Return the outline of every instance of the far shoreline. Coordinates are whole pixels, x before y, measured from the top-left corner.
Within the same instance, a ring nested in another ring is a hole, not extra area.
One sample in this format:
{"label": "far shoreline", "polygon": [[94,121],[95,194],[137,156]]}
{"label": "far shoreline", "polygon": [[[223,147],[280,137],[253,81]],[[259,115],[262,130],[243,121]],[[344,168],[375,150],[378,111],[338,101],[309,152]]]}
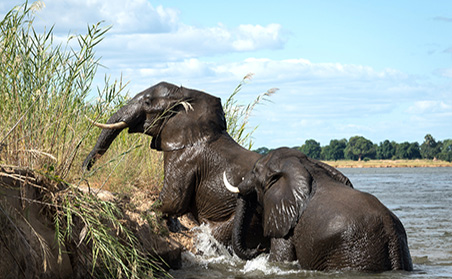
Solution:
{"label": "far shoreline", "polygon": [[436,160],[417,159],[415,160],[379,160],[357,161],[348,160],[328,161],[322,161],[325,163],[336,168],[405,168],[428,167],[452,167],[452,162]]}

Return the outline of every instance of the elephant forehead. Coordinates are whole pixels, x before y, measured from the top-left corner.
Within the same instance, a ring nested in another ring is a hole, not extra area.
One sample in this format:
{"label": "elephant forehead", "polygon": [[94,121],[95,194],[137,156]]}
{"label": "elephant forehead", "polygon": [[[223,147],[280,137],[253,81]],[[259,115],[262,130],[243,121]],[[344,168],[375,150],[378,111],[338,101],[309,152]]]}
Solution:
{"label": "elephant forehead", "polygon": [[170,97],[176,93],[180,88],[172,84],[164,82],[160,83],[148,88],[145,90],[137,94],[133,99],[135,101],[144,100],[142,99],[151,98],[163,98]]}
{"label": "elephant forehead", "polygon": [[170,91],[166,88],[160,88],[162,89],[152,90],[151,90],[145,93],[143,96],[144,99],[164,98],[166,98],[170,97]]}

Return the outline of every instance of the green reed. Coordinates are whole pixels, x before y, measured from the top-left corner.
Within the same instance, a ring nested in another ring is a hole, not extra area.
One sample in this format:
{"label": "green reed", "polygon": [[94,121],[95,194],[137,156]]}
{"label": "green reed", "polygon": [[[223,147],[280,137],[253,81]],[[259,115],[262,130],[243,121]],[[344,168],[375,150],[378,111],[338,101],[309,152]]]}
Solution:
{"label": "green reed", "polygon": [[251,150],[253,143],[252,135],[259,126],[249,128],[249,119],[255,107],[263,101],[268,101],[268,97],[274,94],[278,89],[274,88],[270,89],[265,92],[260,94],[250,103],[246,105],[242,105],[238,103],[236,96],[247,82],[252,78],[253,74],[248,74],[241,81],[223,105],[223,109],[224,109],[228,126],[228,132],[238,143],[246,148]]}
{"label": "green reed", "polygon": [[[55,43],[52,27],[40,34],[33,28],[34,14],[40,8],[41,2],[35,2],[30,5],[26,2],[7,13],[0,23],[0,164],[34,170],[55,181],[67,181],[77,185],[86,180],[80,164],[96,141],[98,133],[84,117],[87,116],[92,119],[105,119],[126,102],[127,98],[120,95],[125,89],[126,84],[119,80],[112,81],[106,76],[104,88],[97,88],[98,98],[93,102],[88,102],[93,91],[93,83],[100,61],[95,55],[95,48],[102,40],[110,27],[104,27],[99,23],[87,26],[87,34],[70,36],[66,43]],[[54,222],[59,245],[65,246],[65,242],[74,237],[71,233],[76,230],[75,218],[82,222],[87,231],[82,239],[89,243],[92,250],[83,255],[91,258],[93,275],[106,271],[103,277],[110,278],[138,278],[144,269],[150,274],[156,266],[153,259],[140,255],[136,247],[137,243],[132,234],[121,224],[119,211],[114,204],[104,202],[87,195],[76,195],[56,202],[50,207],[54,214]],[[134,144],[138,139],[132,139],[126,135],[121,135],[105,160],[115,160],[117,150],[132,150],[135,157],[154,157],[143,155],[144,149],[134,147],[146,145],[146,151],[149,144]],[[122,239],[112,234],[112,228],[121,231]],[[124,166],[122,173],[127,173]]]}
{"label": "green reed", "polygon": [[[81,164],[94,145],[100,132],[84,116],[104,123],[116,110],[127,102],[126,85],[121,78],[113,81],[105,76],[103,87],[94,89],[93,84],[100,61],[96,56],[95,48],[102,40],[110,28],[100,23],[88,25],[86,34],[70,36],[65,43],[56,43],[52,27],[40,34],[33,28],[34,14],[42,7],[39,1],[32,4],[26,3],[11,10],[0,22],[0,165],[10,165],[33,170],[55,181],[77,185],[86,184],[94,188],[103,188],[126,194],[137,187],[147,190],[160,190],[163,180],[162,154],[149,149],[151,138],[145,135],[122,133],[115,139],[108,151],[96,164],[96,172],[86,172],[81,169]],[[85,230],[83,239],[90,243],[91,251],[83,255],[91,259],[93,274],[107,270],[105,277],[119,277],[130,278],[138,276],[136,270],[144,271],[148,267],[155,268],[153,259],[143,258],[137,251],[136,242],[131,233],[118,221],[121,217],[114,204],[102,202],[88,194],[81,196],[75,194],[69,198],[60,199],[53,204],[54,221],[58,242],[62,248],[68,240],[75,239],[76,223],[83,223]],[[248,129],[250,115],[255,106],[275,91],[271,90],[260,95],[251,103],[245,106],[237,104],[236,95],[251,76],[247,76],[240,83],[224,104],[229,133],[241,144],[248,148],[252,146],[252,134],[256,128]],[[128,241],[115,241],[111,226],[116,230]],[[1,212],[7,212],[4,206],[0,205]],[[80,220],[74,223],[74,217]]]}

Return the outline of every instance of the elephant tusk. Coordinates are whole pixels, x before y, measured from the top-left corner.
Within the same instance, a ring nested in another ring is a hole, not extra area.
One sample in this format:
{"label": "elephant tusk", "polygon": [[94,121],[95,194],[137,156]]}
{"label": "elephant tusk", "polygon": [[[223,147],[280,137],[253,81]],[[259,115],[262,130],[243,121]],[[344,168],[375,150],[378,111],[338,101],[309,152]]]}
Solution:
{"label": "elephant tusk", "polygon": [[223,174],[223,181],[225,185],[225,186],[230,192],[235,193],[240,193],[239,188],[231,185],[228,181],[226,175],[225,171]]}
{"label": "elephant tusk", "polygon": [[89,118],[85,115],[86,118],[92,123],[96,126],[103,129],[123,129],[127,127],[128,127],[128,125],[127,123],[123,121],[112,124],[104,124],[96,122],[93,120]]}
{"label": "elephant tusk", "polygon": [[182,101],[181,104],[184,108],[186,112],[191,111],[189,110],[193,111],[194,110],[192,105],[189,103],[185,101]]}

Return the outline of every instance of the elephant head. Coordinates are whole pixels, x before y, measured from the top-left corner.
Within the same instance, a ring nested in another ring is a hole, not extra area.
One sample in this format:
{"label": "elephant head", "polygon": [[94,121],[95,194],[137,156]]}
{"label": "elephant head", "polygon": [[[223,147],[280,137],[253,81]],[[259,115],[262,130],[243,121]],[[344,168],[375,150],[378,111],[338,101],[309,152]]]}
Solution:
{"label": "elephant head", "polygon": [[109,118],[106,124],[94,124],[103,129],[96,144],[83,163],[84,168],[90,169],[97,159],[104,154],[116,137],[124,128],[128,128],[128,133],[142,133],[152,136],[151,148],[161,151],[170,151],[179,150],[203,141],[207,141],[219,136],[226,128],[226,123],[220,99],[200,91],[179,87],[169,83],[161,82],[138,94]]}
{"label": "elephant head", "polygon": [[352,187],[350,181],[338,171],[327,165],[312,159],[297,150],[286,148],[280,148],[259,159],[255,164],[253,169],[248,173],[237,187],[231,185],[228,181],[224,179],[225,186],[232,192],[238,193],[238,199],[233,232],[233,248],[237,255],[244,259],[250,259],[258,255],[258,251],[247,249],[244,239],[247,229],[245,220],[252,210],[253,195],[257,194],[257,202],[263,207],[262,222],[264,236],[272,238],[282,238],[288,236],[297,223],[310,197],[315,189],[315,181],[312,172],[326,172],[328,176]]}

